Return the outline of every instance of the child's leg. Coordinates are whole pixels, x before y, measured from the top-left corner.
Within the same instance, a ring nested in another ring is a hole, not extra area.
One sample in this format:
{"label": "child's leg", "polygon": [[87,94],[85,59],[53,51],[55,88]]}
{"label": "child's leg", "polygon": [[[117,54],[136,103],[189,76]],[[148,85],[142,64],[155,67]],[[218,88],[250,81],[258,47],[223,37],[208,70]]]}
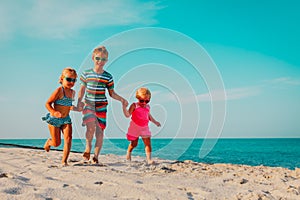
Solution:
{"label": "child's leg", "polygon": [[67,160],[71,149],[72,139],[72,125],[70,124],[66,124],[68,125],[64,125],[62,129],[64,136],[64,148],[63,152],[62,163],[63,165],[67,165]]}
{"label": "child's leg", "polygon": [[96,128],[95,122],[90,122],[86,124],[86,144],[85,151],[83,157],[87,160],[89,160],[90,156],[90,152],[91,152],[93,136],[95,132]]}
{"label": "child's leg", "polygon": [[142,138],[145,145],[145,151],[148,164],[153,164],[153,162],[151,156],[152,149],[151,144],[151,138],[149,137],[145,138]]}
{"label": "child's leg", "polygon": [[61,129],[58,127],[53,126],[49,124],[48,123],[49,132],[50,130],[51,139],[48,139],[45,144],[44,147],[44,149],[48,152],[50,150],[50,146],[52,146],[56,147],[60,145],[61,143],[61,138],[60,133]]}
{"label": "child's leg", "polygon": [[96,129],[95,137],[96,137],[95,147],[94,152],[94,156],[93,161],[97,163],[98,161],[98,157],[100,153],[103,143],[103,139],[104,133],[103,129],[101,129],[101,128],[97,126]]}
{"label": "child's leg", "polygon": [[126,157],[127,160],[131,161],[131,154],[133,150],[137,145],[138,143],[138,139],[140,138],[138,138],[135,140],[130,142],[130,145],[129,143]]}

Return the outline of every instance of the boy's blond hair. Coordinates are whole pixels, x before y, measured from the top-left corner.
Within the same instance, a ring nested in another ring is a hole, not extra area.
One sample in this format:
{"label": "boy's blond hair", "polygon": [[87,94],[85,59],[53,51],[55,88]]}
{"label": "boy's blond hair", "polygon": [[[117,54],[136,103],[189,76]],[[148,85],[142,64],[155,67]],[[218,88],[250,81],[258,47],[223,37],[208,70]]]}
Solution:
{"label": "boy's blond hair", "polygon": [[108,51],[107,51],[105,46],[100,46],[96,48],[93,50],[93,56],[98,53],[102,53],[103,54],[107,57],[108,57]]}
{"label": "boy's blond hair", "polygon": [[149,97],[150,100],[151,96],[151,93],[149,89],[144,87],[139,88],[136,92],[136,98],[138,99],[142,98]]}

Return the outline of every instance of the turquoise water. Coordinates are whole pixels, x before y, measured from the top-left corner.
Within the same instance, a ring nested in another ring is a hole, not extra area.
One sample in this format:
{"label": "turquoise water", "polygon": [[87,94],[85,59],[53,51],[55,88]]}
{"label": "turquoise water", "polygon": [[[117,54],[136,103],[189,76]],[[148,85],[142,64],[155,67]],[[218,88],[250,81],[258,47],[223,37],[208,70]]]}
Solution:
{"label": "turquoise water", "polygon": [[[208,154],[203,158],[199,158],[199,152],[204,139],[152,139],[153,156],[164,159],[181,160],[191,160],[199,162],[212,163],[224,163],[243,164],[255,166],[258,165],[281,167],[292,169],[296,167],[300,168],[300,138],[280,138],[276,139],[219,139]],[[128,143],[128,141],[124,139],[105,139],[101,154],[110,154],[125,155]],[[1,139],[0,143],[9,144],[14,144],[38,147],[42,148],[45,142],[45,139],[39,139],[7,140]],[[83,152],[85,141],[78,139],[73,139],[72,147],[72,151],[77,152]],[[144,156],[144,148],[142,140],[140,139],[138,147],[134,150],[133,155],[137,155]],[[62,145],[55,149],[62,149],[64,145]],[[0,145],[2,147],[10,147],[5,145]]]}

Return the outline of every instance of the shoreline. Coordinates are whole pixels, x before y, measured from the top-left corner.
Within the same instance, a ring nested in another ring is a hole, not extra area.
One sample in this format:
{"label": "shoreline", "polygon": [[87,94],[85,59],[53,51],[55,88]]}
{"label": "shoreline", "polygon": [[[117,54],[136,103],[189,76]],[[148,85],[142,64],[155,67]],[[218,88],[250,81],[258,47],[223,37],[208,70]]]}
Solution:
{"label": "shoreline", "polygon": [[[186,149],[185,152],[179,150],[174,152],[172,148],[169,147],[169,141],[157,142],[160,145],[155,146],[156,142],[153,142],[153,156],[161,159],[185,161],[186,160],[191,160],[195,162],[210,164],[218,163],[229,164],[257,166],[280,167],[287,168],[293,170],[296,168],[300,168],[299,162],[300,150],[298,143],[300,142],[300,138],[296,140],[286,140],[288,141],[278,143],[278,141],[274,140],[266,144],[261,140],[251,139],[253,141],[249,143],[254,147],[258,146],[258,148],[253,149],[245,148],[242,146],[245,142],[244,138],[237,144],[233,141],[225,142],[221,138],[220,141],[209,154],[208,156],[201,158],[197,155],[202,143],[196,142],[184,147]],[[42,149],[46,139],[38,139],[34,140],[28,139],[28,141],[20,140],[0,140],[0,147],[8,148],[15,147],[34,149]],[[126,154],[128,144],[126,139],[121,139],[115,140],[105,139],[110,142],[105,141],[101,154],[115,154],[121,156]],[[84,150],[84,144],[81,139],[75,139],[70,152],[77,153],[82,153]],[[143,148],[139,142],[138,150],[133,155],[145,156]],[[50,149],[53,151],[62,151],[63,145],[59,147]],[[169,151],[160,151],[162,145],[168,147]],[[176,146],[179,140],[172,140],[172,145]],[[289,148],[285,148],[287,144]],[[227,152],[223,150],[227,148]],[[281,155],[289,155],[287,156],[279,156]],[[178,145],[180,145],[179,141]]]}
{"label": "shoreline", "polygon": [[69,166],[63,168],[60,163],[61,161],[62,152],[54,151],[46,152],[41,150],[18,148],[0,148],[0,156],[1,160],[0,171],[1,199],[100,199],[221,199],[300,199],[300,167],[293,170],[280,167],[255,166],[226,164],[211,164],[199,163],[191,161],[179,161],[165,160],[154,158],[156,164],[152,165],[146,164],[145,158],[137,156],[133,156],[131,162],[126,161],[125,156],[120,156],[112,154],[102,155],[99,158],[100,164],[92,164],[82,162],[81,153],[71,153],[69,159]]}
{"label": "shoreline", "polygon": [[[45,151],[43,147],[30,146],[26,145],[14,144],[2,143],[0,142],[0,149],[3,148],[17,148],[32,149]],[[253,167],[261,166],[277,168],[276,167],[286,168],[287,169],[294,170],[298,167],[289,168],[287,167],[277,166],[259,165],[239,164],[241,163],[230,163],[224,162],[216,163],[200,162],[192,160],[189,161],[196,163],[209,164],[207,165],[216,164],[220,164],[237,165],[245,165]],[[54,151],[63,152],[63,149],[53,148],[52,147],[50,151]],[[84,152],[71,150],[70,153],[77,153],[81,154]],[[173,160],[173,162],[184,162],[184,160]],[[165,160],[167,159],[161,158],[156,158],[161,160]],[[8,146],[6,147],[1,147],[2,146]],[[110,154],[114,154],[112,153],[107,153]],[[116,155],[119,156],[123,156],[121,155]],[[140,155],[136,156],[139,157],[139,156]]]}

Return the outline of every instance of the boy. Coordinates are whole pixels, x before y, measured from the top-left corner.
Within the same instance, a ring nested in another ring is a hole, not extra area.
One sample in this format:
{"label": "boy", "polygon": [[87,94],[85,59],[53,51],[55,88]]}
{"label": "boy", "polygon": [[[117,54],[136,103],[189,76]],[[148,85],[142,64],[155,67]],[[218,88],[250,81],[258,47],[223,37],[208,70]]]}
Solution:
{"label": "boy", "polygon": [[112,98],[121,102],[123,106],[127,106],[128,104],[127,100],[115,93],[114,88],[114,83],[112,75],[103,69],[108,59],[108,52],[104,46],[101,46],[93,50],[92,59],[94,63],[94,68],[86,70],[82,73],[80,78],[81,86],[78,95],[78,101],[77,106],[82,107],[83,105],[82,100],[84,96],[85,103],[83,111],[83,126],[86,126],[86,146],[85,151],[83,155],[84,159],[88,161],[90,158],[90,154],[92,146],[93,135],[95,134],[96,139],[94,152],[94,156],[92,160],[93,163],[98,163],[98,158],[103,142],[103,133],[106,126],[106,115],[108,102],[105,93],[106,88],[109,94]]}

